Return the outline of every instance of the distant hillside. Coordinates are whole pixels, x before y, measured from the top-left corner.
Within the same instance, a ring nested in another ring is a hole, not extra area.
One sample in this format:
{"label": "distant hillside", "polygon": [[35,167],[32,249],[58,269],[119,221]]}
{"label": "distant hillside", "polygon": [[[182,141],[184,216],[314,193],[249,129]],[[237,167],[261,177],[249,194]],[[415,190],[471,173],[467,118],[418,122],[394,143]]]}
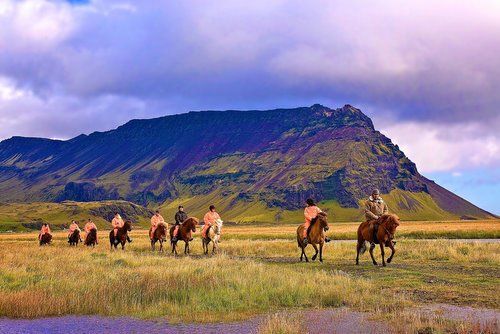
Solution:
{"label": "distant hillside", "polygon": [[94,221],[99,228],[110,229],[110,222],[113,217],[115,212],[119,212],[124,219],[131,220],[135,226],[148,227],[152,211],[141,206],[124,201],[80,202],[65,201],[61,203],[0,203],[0,232],[4,232],[8,231],[17,232],[32,230],[39,230],[44,222],[49,223],[53,230],[68,228],[72,219],[82,223],[79,227],[83,228],[83,222],[90,218]]}
{"label": "distant hillside", "polygon": [[225,219],[244,221],[280,221],[288,219],[300,219],[300,209],[308,196],[322,201],[339,220],[355,220],[361,216],[359,206],[373,188],[380,188],[393,211],[408,219],[455,219],[465,216],[472,218],[488,218],[492,215],[455,195],[419,174],[416,167],[391,140],[375,130],[371,120],[359,110],[349,105],[336,109],[315,105],[310,107],[261,111],[214,111],[194,112],[146,120],[133,120],[111,131],[82,135],[67,141],[14,137],[0,143],[0,201],[16,202],[39,201],[59,202],[69,200],[84,202],[121,199],[152,207],[160,205],[170,215],[181,201],[192,212],[201,215],[212,202],[225,212]]}

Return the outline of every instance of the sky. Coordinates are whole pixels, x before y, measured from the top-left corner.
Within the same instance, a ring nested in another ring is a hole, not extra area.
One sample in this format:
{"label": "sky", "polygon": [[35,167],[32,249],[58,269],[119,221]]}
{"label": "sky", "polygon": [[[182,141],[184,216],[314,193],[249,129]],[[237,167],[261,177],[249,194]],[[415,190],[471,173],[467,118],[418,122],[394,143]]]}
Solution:
{"label": "sky", "polygon": [[373,119],[376,128],[393,140],[416,164],[421,173],[485,209],[500,214],[500,26],[500,0],[457,1],[439,0],[309,1],[259,0],[249,1],[77,0],[0,0],[0,140],[16,135],[68,139],[80,134],[112,129],[133,118],[149,118],[195,110],[214,109],[261,109],[304,106],[320,103],[333,108],[348,104],[356,106]]}

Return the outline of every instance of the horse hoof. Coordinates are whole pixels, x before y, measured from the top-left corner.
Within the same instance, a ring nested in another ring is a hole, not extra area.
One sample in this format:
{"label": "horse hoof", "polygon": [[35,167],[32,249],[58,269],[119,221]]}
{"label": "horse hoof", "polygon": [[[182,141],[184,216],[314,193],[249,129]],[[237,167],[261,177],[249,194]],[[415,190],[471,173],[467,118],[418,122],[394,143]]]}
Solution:
{"label": "horse hoof", "polygon": [[387,263],[391,263],[392,259],[389,259],[388,258]]}
{"label": "horse hoof", "polygon": [[373,262],[373,263],[376,267],[378,264],[377,262]]}
{"label": "horse hoof", "polygon": [[381,265],[384,267],[386,267],[386,264],[384,263]]}

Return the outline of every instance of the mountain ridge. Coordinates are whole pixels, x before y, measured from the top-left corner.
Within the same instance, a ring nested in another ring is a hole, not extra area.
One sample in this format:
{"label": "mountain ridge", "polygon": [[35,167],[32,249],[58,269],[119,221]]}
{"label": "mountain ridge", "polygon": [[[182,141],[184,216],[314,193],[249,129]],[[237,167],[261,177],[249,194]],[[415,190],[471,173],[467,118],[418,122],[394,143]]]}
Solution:
{"label": "mountain ridge", "polygon": [[[380,188],[382,192],[388,194],[397,189],[407,192],[429,195],[439,208],[455,217],[466,216],[481,218],[494,216],[453,194],[419,174],[416,165],[388,138],[375,129],[372,120],[360,110],[350,105],[335,109],[316,104],[310,107],[283,109],[239,111],[235,110],[215,111],[197,111],[148,119],[134,119],[112,130],[80,135],[65,141],[41,138],[15,137],[0,142],[0,201],[61,201],[68,200],[83,201],[123,199],[145,205],[164,205],[179,198],[214,200],[216,192],[229,209],[258,203],[273,212],[298,210],[306,197],[311,196],[323,201],[335,201],[343,208],[357,208],[372,188]],[[402,211],[417,207],[412,206],[403,207]]]}

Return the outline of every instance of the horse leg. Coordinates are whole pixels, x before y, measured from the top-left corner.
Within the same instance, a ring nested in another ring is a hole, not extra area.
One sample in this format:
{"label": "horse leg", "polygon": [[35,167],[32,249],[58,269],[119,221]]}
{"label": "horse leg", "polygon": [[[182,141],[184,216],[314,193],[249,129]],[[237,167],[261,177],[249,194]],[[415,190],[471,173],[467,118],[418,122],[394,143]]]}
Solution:
{"label": "horse leg", "polygon": [[315,261],[317,257],[318,253],[318,246],[317,248],[316,244],[312,244],[313,248],[315,249],[315,253],[311,259],[313,260],[311,261]]}
{"label": "horse leg", "polygon": [[160,239],[159,244],[160,242],[159,251],[159,252],[163,253],[163,239]]}
{"label": "horse leg", "polygon": [[320,260],[321,264],[323,261],[322,253],[323,251],[323,247],[324,243],[322,242],[321,241],[319,248],[319,252]]}
{"label": "horse leg", "polygon": [[373,251],[375,247],[375,244],[373,243],[370,244],[369,252],[372,259],[372,261],[374,265],[378,265],[374,258]]}
{"label": "horse leg", "polygon": [[302,252],[305,258],[305,261],[308,262],[309,262],[309,261],[305,252],[305,248],[303,245],[302,250]]}
{"label": "horse leg", "polygon": [[384,257],[385,253],[384,248],[384,243],[382,242],[380,242],[380,246],[382,259],[382,266],[384,266],[385,268],[386,265]]}
{"label": "horse leg", "polygon": [[391,263],[393,257],[395,253],[395,250],[393,242],[391,241],[388,246],[391,250],[391,254],[389,258],[387,259],[387,263]]}
{"label": "horse leg", "polygon": [[212,254],[215,254],[216,252],[216,247],[217,249],[216,245],[217,246],[215,241],[214,240],[213,245]]}
{"label": "horse leg", "polygon": [[151,239],[151,250],[154,251],[155,249],[155,243],[153,239]]}
{"label": "horse leg", "polygon": [[358,240],[356,248],[357,253],[356,258],[356,265],[359,265],[359,255],[361,248],[362,242],[361,242]]}
{"label": "horse leg", "polygon": [[187,255],[188,254],[187,251],[188,247],[188,243],[186,241],[185,243],[185,247],[184,254]]}

